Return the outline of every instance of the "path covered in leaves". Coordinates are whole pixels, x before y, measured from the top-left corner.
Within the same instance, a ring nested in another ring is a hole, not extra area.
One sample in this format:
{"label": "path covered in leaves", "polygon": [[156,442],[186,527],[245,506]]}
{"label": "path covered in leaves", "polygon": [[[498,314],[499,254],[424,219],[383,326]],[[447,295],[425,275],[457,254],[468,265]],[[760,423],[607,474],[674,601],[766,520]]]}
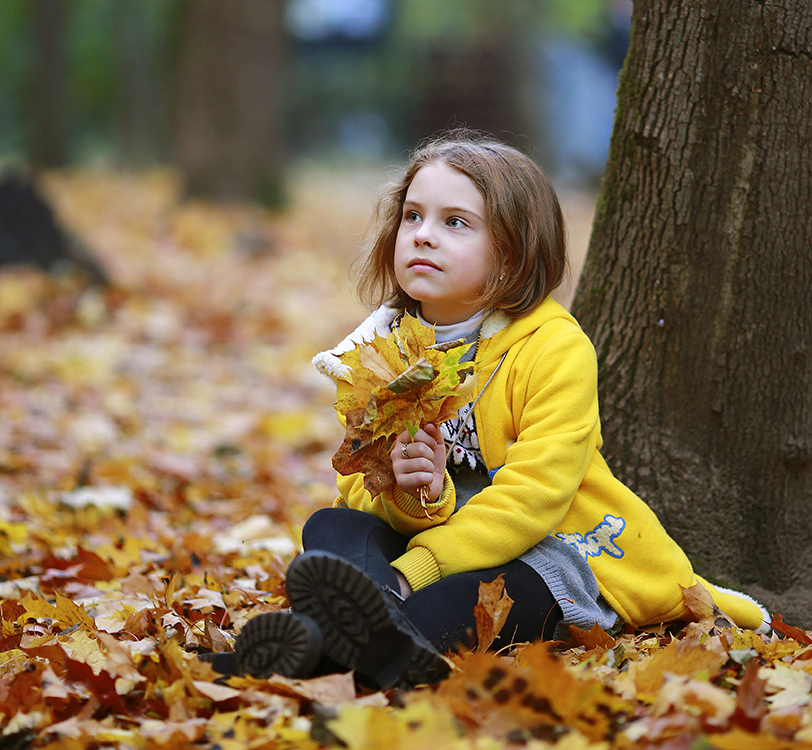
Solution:
{"label": "path covered in leaves", "polygon": [[[63,220],[86,240],[117,282],[111,290],[86,289],[71,278],[52,279],[35,271],[0,270],[0,748],[348,748],[481,750],[506,747],[779,749],[812,746],[812,637],[787,626],[770,638],[726,627],[696,598],[697,624],[648,632],[576,633],[571,644],[521,646],[507,653],[456,656],[454,674],[438,687],[387,693],[358,690],[350,674],[308,680],[219,679],[194,653],[228,649],[245,621],[257,613],[286,607],[282,573],[296,551],[302,522],[335,496],[330,458],[343,437],[332,410],[333,389],[308,364],[312,355],[343,337],[364,314],[351,295],[346,269],[358,249],[377,185],[369,173],[330,175],[310,170],[296,178],[292,211],[280,218],[251,208],[181,203],[172,174],[125,177],[96,172],[50,176],[46,186]],[[490,624],[483,605],[482,634]]]}

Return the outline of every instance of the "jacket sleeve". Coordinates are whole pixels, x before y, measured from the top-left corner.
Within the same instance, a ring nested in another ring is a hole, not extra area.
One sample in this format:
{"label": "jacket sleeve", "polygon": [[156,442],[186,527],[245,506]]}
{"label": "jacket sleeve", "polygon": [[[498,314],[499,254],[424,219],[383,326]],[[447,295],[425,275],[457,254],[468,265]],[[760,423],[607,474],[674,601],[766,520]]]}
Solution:
{"label": "jacket sleeve", "polygon": [[443,490],[435,502],[427,504],[425,509],[417,499],[397,487],[392,491],[385,491],[374,498],[363,486],[364,477],[360,472],[349,476],[338,475],[337,484],[343,503],[348,507],[370,513],[382,519],[400,534],[410,537],[426,529],[446,522],[454,510],[456,502],[454,484],[446,471]]}
{"label": "jacket sleeve", "polygon": [[550,335],[535,334],[514,357],[508,356],[490,394],[484,394],[477,412],[477,429],[489,468],[498,468],[490,485],[472,498],[444,524],[414,535],[405,554],[393,562],[415,589],[457,572],[489,568],[509,562],[553,532],[567,512],[598,447],[600,431],[597,396],[597,364],[593,346],[584,333],[570,324]]}

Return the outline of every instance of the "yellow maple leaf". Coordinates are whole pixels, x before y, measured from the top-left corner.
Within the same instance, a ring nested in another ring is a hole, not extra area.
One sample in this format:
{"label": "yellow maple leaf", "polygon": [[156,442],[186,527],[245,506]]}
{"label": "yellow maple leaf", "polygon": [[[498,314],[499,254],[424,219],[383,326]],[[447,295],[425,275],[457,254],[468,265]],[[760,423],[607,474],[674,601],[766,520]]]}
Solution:
{"label": "yellow maple leaf", "polygon": [[48,618],[58,622],[62,628],[66,629],[77,624],[92,632],[96,631],[95,622],[81,604],[77,604],[70,599],[61,596],[57,591],[55,604],[51,604],[45,599],[41,597],[35,597],[23,600],[22,604],[28,616],[36,618]]}
{"label": "yellow maple leaf", "polygon": [[436,688],[437,700],[447,702],[463,722],[481,724],[489,734],[506,737],[527,731],[536,736],[552,735],[557,727],[564,726],[576,730],[595,742],[610,733],[614,717],[628,712],[632,706],[629,702],[611,693],[601,681],[571,669],[564,660],[552,654],[550,642],[537,642],[518,651],[515,659],[503,659],[492,652],[466,654],[453,674]]}
{"label": "yellow maple leaf", "polygon": [[615,684],[622,689],[626,685],[631,686],[638,700],[645,702],[652,702],[665,681],[667,675],[674,675],[697,678],[719,669],[725,660],[724,656],[709,650],[703,646],[682,641],[672,641],[668,645],[653,652],[650,658],[631,663],[627,670]]}
{"label": "yellow maple leaf", "polygon": [[461,406],[471,401],[475,387],[471,363],[459,361],[471,345],[458,341],[436,345],[433,329],[423,325],[415,317],[404,315],[398,327],[385,337],[377,335],[372,341],[359,345],[338,357],[349,369],[348,378],[351,388],[341,390],[335,408],[343,418],[347,429],[344,441],[333,458],[333,467],[344,476],[363,471],[365,487],[374,495],[395,485],[388,456],[395,437],[405,429],[413,437],[422,426],[431,423],[438,424],[454,417]]}

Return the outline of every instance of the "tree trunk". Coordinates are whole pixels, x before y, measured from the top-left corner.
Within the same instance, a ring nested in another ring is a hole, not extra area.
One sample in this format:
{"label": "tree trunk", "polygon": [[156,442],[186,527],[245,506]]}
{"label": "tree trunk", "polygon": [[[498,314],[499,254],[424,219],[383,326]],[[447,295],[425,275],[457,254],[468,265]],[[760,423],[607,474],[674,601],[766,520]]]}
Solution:
{"label": "tree trunk", "polygon": [[812,553],[812,172],[812,5],[796,0],[787,3],[747,0],[694,0],[684,3],[635,0],[631,42],[620,83],[616,121],[587,260],[572,309],[596,344],[600,367],[604,452],[613,471],[648,502],[703,575],[749,588],[785,614],[810,624]]}
{"label": "tree trunk", "polygon": [[28,148],[29,158],[36,167],[48,168],[65,166],[68,159],[67,139],[68,119],[66,96],[66,78],[65,33],[67,8],[65,0],[32,0],[30,9],[34,19],[36,57],[32,85],[26,98],[31,123]]}
{"label": "tree trunk", "polygon": [[232,3],[215,0],[185,0],[182,10],[177,78],[174,146],[177,159],[186,177],[188,191],[193,194],[236,199],[257,198],[269,205],[280,201],[285,148],[284,129],[284,69],[283,0],[242,0]]}
{"label": "tree trunk", "polygon": [[164,120],[165,104],[165,87],[161,85],[158,69],[158,55],[149,27],[148,7],[142,3],[122,2],[114,4],[112,12],[116,42],[115,59],[117,66],[117,98],[116,107],[117,133],[121,161],[128,167],[143,167],[155,162],[158,156],[161,136],[160,125]]}

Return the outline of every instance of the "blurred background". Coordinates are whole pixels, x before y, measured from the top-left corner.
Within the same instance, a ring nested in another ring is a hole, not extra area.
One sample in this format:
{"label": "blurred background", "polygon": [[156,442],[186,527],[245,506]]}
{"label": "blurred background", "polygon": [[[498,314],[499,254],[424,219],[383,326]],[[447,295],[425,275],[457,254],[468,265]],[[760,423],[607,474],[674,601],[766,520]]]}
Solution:
{"label": "blurred background", "polygon": [[[174,170],[182,197],[248,202],[274,211],[290,208],[303,169],[333,170],[333,186],[323,185],[324,199],[363,173],[369,190],[357,201],[372,208],[381,167],[401,161],[418,140],[457,123],[489,131],[534,156],[551,175],[561,194],[569,223],[572,275],[558,297],[569,304],[588,240],[596,191],[605,164],[613,120],[617,79],[628,44],[632,0],[348,0],[55,0],[4,0],[0,5],[0,169],[35,176],[67,168],[104,169],[133,174],[157,168]],[[14,222],[13,191],[0,191],[0,224]]]}
{"label": "blurred background", "polygon": [[354,159],[391,162],[426,135],[457,122],[494,132],[534,153],[561,185],[594,185],[604,166],[612,123],[617,76],[627,47],[631,0],[354,0],[139,0],[4,0],[0,5],[0,158],[49,168],[100,161],[126,168],[172,163],[184,172],[189,192],[255,198],[272,207],[285,199],[285,168],[300,158]]}
{"label": "blurred background", "polygon": [[[44,0],[0,0],[0,519],[26,491],[50,493],[94,486],[126,491],[152,513],[179,513],[172,522],[229,525],[260,513],[294,538],[310,511],[334,500],[335,479],[330,460],[344,433],[333,412],[334,387],[309,364],[314,353],[334,345],[364,317],[348,270],[359,253],[381,184],[419,139],[459,122],[490,131],[534,156],[555,180],[568,224],[572,272],[557,298],[569,305],[589,236],[613,121],[617,78],[628,42],[631,0]],[[60,272],[67,262],[90,274],[92,284]],[[64,522],[47,507],[35,517],[56,527]]]}

